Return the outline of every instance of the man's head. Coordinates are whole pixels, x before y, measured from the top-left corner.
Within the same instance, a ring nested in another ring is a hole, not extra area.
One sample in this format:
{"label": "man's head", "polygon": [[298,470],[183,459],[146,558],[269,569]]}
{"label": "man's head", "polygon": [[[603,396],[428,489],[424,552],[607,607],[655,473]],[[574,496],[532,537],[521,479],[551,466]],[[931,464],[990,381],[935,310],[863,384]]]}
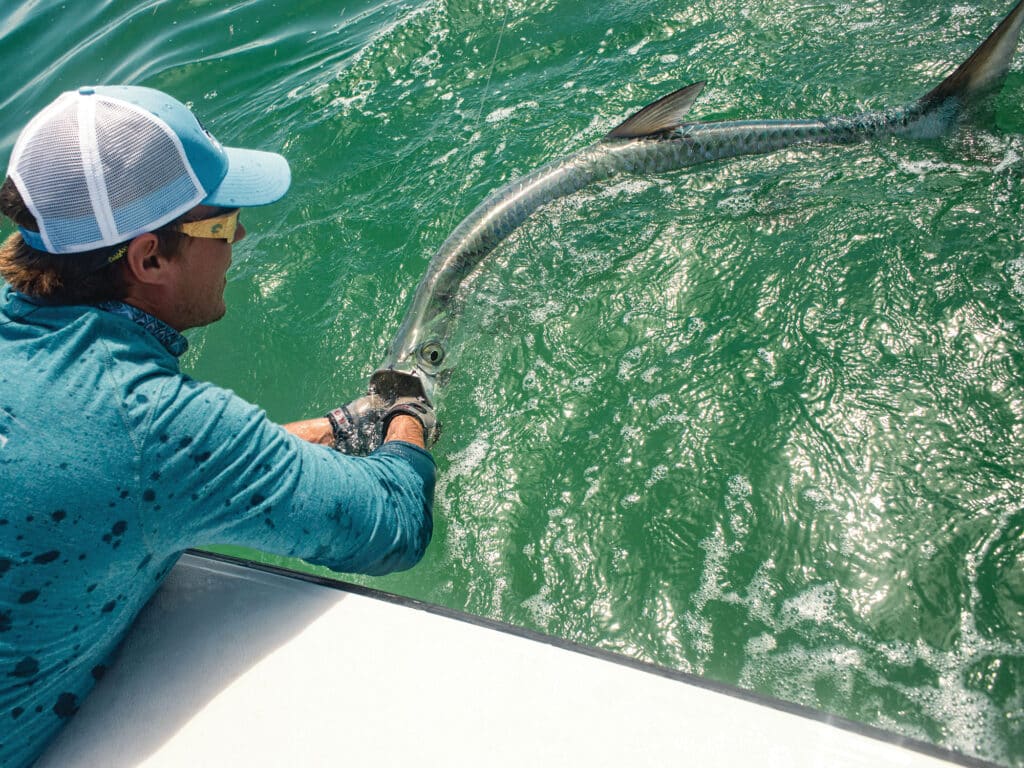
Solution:
{"label": "man's head", "polygon": [[143,291],[157,272],[140,272],[139,266],[157,259],[174,259],[178,250],[209,251],[209,243],[224,242],[230,261],[230,241],[181,234],[181,222],[223,213],[225,209],[262,205],[278,200],[289,188],[290,174],[286,160],[278,154],[221,146],[201,125],[184,104],[156,90],[131,86],[98,86],[65,93],[36,116],[20,134],[13,151],[4,188],[0,192],[0,209],[18,224],[20,233],[5,245],[0,270],[8,264],[13,248],[22,258],[34,256],[51,268],[67,267],[56,282],[63,283],[63,295],[75,297],[74,275],[104,271],[114,288],[119,273],[129,289],[140,281]]}

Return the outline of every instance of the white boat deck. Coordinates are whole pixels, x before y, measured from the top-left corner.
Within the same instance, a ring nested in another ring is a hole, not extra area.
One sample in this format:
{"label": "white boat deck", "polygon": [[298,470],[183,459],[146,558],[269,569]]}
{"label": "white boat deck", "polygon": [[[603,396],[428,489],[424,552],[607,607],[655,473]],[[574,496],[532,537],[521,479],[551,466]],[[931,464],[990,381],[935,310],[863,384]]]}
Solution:
{"label": "white boat deck", "polygon": [[908,749],[869,729],[805,716],[799,709],[715,687],[602,653],[586,652],[495,625],[368,594],[190,554],[182,558],[129,635],[117,661],[39,763],[38,767],[197,766],[684,766],[886,767],[919,768],[982,764],[913,744]]}

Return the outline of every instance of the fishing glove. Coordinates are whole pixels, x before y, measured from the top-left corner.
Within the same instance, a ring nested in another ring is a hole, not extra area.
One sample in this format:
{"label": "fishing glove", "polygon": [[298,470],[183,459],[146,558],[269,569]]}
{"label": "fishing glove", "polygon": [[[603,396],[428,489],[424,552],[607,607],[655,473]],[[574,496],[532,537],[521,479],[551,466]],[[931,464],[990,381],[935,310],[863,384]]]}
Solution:
{"label": "fishing glove", "polygon": [[385,420],[389,413],[389,408],[392,404],[376,394],[368,394],[326,414],[332,428],[334,440],[332,447],[342,453],[355,456],[367,456],[381,445],[385,434]]}
{"label": "fishing glove", "polygon": [[437,442],[442,428],[437,420],[433,406],[425,397],[398,397],[387,411],[383,421],[383,434],[386,435],[392,419],[399,415],[407,415],[417,419],[423,428],[424,442],[428,449]]}

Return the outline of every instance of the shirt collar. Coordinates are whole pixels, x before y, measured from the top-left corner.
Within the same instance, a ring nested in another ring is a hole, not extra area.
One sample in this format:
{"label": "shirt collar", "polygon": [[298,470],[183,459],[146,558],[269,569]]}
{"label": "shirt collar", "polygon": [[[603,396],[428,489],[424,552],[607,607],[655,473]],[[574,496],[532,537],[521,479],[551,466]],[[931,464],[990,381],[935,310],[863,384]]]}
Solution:
{"label": "shirt collar", "polygon": [[107,301],[97,305],[100,309],[131,320],[154,336],[172,355],[179,358],[188,349],[188,340],[176,330],[159,319],[136,307],[120,301]]}
{"label": "shirt collar", "polygon": [[[180,357],[188,348],[188,342],[186,338],[166,323],[138,308],[120,301],[107,301],[96,305],[97,308],[128,319],[145,329],[153,336],[175,357]],[[6,282],[0,281],[0,310],[13,317],[22,317],[41,307],[60,306],[39,298],[17,292]]]}

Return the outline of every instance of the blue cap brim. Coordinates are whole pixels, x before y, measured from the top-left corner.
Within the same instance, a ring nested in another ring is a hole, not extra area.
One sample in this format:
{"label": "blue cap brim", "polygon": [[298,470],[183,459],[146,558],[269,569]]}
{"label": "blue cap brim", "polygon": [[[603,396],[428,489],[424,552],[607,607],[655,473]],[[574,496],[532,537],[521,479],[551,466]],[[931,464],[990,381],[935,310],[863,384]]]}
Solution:
{"label": "blue cap brim", "polygon": [[275,153],[231,147],[224,147],[228,160],[228,172],[218,187],[201,202],[206,205],[231,208],[265,205],[279,200],[289,190],[291,179],[290,168],[286,159]]}

